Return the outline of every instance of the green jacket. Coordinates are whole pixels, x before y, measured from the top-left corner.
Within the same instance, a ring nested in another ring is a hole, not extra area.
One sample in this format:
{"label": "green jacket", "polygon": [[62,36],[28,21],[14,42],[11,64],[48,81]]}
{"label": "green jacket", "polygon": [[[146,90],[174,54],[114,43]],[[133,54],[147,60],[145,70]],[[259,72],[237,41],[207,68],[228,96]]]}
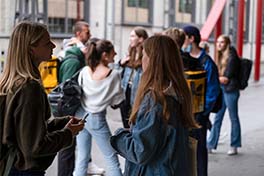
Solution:
{"label": "green jacket", "polygon": [[80,49],[79,47],[73,46],[73,47],[67,50],[65,54],[65,58],[62,61],[59,71],[59,81],[60,83],[65,81],[66,80],[70,78],[81,68],[85,65],[85,62],[84,55]]}
{"label": "green jacket", "polygon": [[44,171],[51,165],[58,151],[71,145],[73,138],[70,130],[63,128],[70,119],[66,117],[51,119],[50,106],[44,89],[40,83],[34,80],[28,80],[27,82],[7,94],[6,101],[5,118],[3,132],[3,143],[9,145],[14,145],[18,150],[14,165],[17,170]]}

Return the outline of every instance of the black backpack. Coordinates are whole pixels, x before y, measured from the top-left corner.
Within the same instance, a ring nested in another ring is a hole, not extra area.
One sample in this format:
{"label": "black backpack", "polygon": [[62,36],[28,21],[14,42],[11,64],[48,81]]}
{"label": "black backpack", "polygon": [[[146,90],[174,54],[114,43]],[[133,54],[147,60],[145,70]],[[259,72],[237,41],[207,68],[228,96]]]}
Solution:
{"label": "black backpack", "polygon": [[8,176],[16,155],[16,151],[15,147],[12,147],[2,143],[3,139],[4,120],[5,114],[6,99],[6,95],[1,95],[0,98],[0,142],[0,175],[3,176]]}
{"label": "black backpack", "polygon": [[81,69],[75,73],[71,78],[66,80],[66,81],[61,83],[51,91],[48,95],[48,97],[52,112],[55,117],[70,115],[74,115],[77,110],[80,106],[81,102],[82,91],[82,87],[78,84],[78,77]]}
{"label": "black backpack", "polygon": [[245,58],[241,58],[240,60],[240,64],[239,79],[239,84],[240,82],[239,87],[240,85],[239,89],[241,90],[243,90],[248,86],[248,82],[252,68],[253,62],[250,60]]}

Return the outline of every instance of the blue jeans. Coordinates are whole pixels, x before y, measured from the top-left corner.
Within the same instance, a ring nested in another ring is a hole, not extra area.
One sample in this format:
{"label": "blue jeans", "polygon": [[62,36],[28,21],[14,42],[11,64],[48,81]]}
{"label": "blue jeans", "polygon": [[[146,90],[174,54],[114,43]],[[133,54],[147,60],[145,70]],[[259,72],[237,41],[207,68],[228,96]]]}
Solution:
{"label": "blue jeans", "polygon": [[[74,172],[74,176],[87,176],[87,168],[89,161],[91,157],[91,142],[92,136],[102,153],[106,163],[107,168],[106,169],[106,176],[122,176],[120,166],[116,152],[113,149],[110,144],[111,131],[110,130],[108,124],[106,120],[106,111],[98,113],[89,113],[89,116],[87,117],[84,129],[78,134],[76,139],[77,145],[77,154],[75,168]],[[82,118],[87,112],[81,106],[77,111],[75,116]]]}
{"label": "blue jeans", "polygon": [[224,88],[222,87],[221,87],[223,91],[223,102],[222,107],[219,111],[215,116],[215,120],[211,130],[210,135],[207,141],[207,148],[210,149],[216,149],[217,147],[218,142],[220,134],[221,127],[224,116],[227,107],[229,114],[229,115],[231,122],[231,147],[241,147],[241,130],[238,113],[238,101],[240,94],[239,90],[234,91],[230,92],[225,92]]}

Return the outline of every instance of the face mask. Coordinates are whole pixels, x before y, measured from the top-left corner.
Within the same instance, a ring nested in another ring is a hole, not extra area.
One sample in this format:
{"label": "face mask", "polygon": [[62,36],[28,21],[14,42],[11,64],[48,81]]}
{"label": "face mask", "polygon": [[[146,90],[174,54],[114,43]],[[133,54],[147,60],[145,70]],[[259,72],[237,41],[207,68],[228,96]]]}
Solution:
{"label": "face mask", "polygon": [[192,49],[192,44],[189,44],[186,48],[182,48],[183,51],[186,52],[190,53]]}

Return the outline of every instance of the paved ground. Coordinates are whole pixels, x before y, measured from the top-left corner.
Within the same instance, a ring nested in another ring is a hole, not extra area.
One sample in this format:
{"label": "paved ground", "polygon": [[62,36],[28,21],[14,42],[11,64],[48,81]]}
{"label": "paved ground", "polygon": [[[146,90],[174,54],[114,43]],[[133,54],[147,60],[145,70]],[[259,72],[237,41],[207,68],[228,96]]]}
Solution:
{"label": "paved ground", "polygon": [[[239,151],[239,154],[236,156],[227,156],[226,152],[227,152],[229,146],[230,136],[229,138],[230,128],[230,124],[229,120],[228,113],[226,113],[223,124],[221,133],[220,142],[218,149],[215,154],[209,154],[209,176],[264,176],[264,106],[264,76],[262,76],[262,81],[258,82],[253,82],[251,79],[249,87],[245,90],[241,92],[239,103],[239,111],[241,124],[242,134],[242,147]],[[109,109],[108,113],[108,117],[110,126],[113,131],[122,125],[121,123],[119,110],[115,111]],[[92,156],[95,163],[101,167],[105,167],[104,161],[100,152],[97,145],[93,142]],[[56,176],[56,168],[57,164],[55,160],[52,166],[48,169],[47,176]],[[124,159],[120,157],[121,166],[124,167]],[[211,118],[213,121],[213,114]]]}

